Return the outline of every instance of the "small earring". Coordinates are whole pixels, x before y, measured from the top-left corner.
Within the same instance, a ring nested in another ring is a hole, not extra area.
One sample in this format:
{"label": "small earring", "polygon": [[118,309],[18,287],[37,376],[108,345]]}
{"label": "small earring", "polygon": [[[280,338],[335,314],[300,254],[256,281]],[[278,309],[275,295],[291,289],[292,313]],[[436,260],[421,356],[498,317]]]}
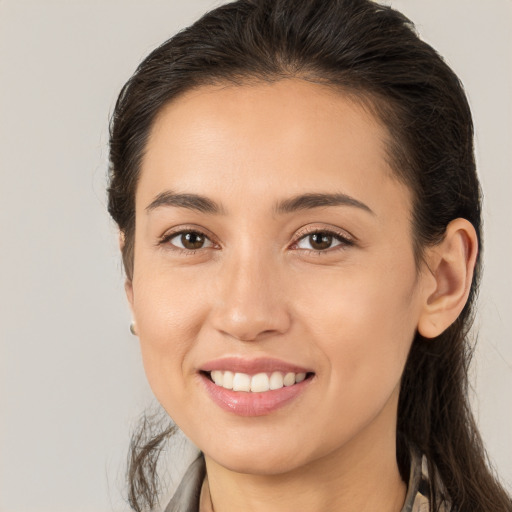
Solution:
{"label": "small earring", "polygon": [[136,336],[137,334],[136,330],[135,329],[135,323],[133,320],[130,324],[129,328],[132,335]]}

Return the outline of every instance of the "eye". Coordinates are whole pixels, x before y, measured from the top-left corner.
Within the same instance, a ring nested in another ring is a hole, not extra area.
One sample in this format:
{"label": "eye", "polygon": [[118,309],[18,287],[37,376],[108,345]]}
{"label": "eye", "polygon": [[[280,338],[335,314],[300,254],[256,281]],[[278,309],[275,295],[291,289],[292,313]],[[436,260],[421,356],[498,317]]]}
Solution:
{"label": "eye", "polygon": [[337,233],[334,233],[330,231],[315,231],[300,238],[294,246],[299,249],[318,251],[326,251],[338,246],[342,246],[353,245],[353,242],[347,238]]}
{"label": "eye", "polygon": [[187,231],[183,231],[169,235],[162,240],[162,243],[168,243],[177,248],[192,251],[205,248],[213,247],[213,243],[207,236],[200,232],[189,230]]}

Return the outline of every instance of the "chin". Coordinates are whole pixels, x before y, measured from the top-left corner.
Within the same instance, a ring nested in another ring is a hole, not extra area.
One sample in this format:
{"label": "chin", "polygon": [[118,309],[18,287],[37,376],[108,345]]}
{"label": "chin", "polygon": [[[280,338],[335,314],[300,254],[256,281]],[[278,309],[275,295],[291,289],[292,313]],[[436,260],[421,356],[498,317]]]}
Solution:
{"label": "chin", "polygon": [[242,441],[230,442],[235,438],[227,435],[224,441],[213,447],[205,447],[203,453],[217,464],[231,471],[239,473],[266,476],[290,473],[308,464],[324,454],[311,451],[314,447],[308,447],[304,441],[309,436],[292,438],[288,436],[278,436],[270,437],[268,430],[263,437],[258,439],[257,435],[249,436],[244,436],[244,440],[250,439],[249,443]]}
{"label": "chin", "polygon": [[268,450],[266,454],[260,451],[253,453],[249,453],[246,449],[243,453],[225,453],[221,454],[217,457],[213,456],[209,457],[216,463],[231,471],[238,473],[265,476],[272,476],[291,472],[303,466],[307,462],[298,457],[301,453],[287,454]]}

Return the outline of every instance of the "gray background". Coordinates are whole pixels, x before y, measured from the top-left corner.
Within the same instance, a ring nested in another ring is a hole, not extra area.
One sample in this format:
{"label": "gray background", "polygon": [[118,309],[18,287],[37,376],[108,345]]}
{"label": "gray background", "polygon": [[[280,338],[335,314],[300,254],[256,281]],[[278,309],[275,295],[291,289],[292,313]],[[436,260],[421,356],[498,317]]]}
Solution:
{"label": "gray background", "polygon": [[[139,414],[152,400],[141,366],[137,341],[128,333],[129,315],[123,292],[123,280],[115,230],[106,213],[105,186],[108,117],[118,91],[143,57],[154,47],[217,2],[203,0],[0,0],[0,479],[0,508],[1,512],[120,511],[128,509],[122,498],[124,463],[129,434]],[[399,0],[390,2],[416,21],[420,33],[444,55],[466,86],[474,112],[479,171],[485,194],[485,272],[477,324],[481,332],[474,367],[475,411],[492,460],[510,489],[512,482],[512,313],[510,293],[512,287],[511,168],[512,156],[512,2],[508,0]],[[191,454],[180,444],[171,473]]]}

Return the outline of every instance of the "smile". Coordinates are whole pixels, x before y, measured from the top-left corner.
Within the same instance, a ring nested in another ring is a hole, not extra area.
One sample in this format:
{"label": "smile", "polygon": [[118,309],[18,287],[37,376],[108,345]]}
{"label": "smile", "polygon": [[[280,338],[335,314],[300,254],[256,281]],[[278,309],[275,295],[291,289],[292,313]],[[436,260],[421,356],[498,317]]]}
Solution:
{"label": "smile", "polygon": [[229,371],[214,370],[210,372],[210,378],[216,385],[225,389],[241,392],[263,393],[272,390],[277,390],[286,387],[292,386],[305,380],[307,375],[305,372],[298,373],[290,372],[285,373],[277,371],[270,373],[258,373],[252,376],[248,374],[244,373]]}
{"label": "smile", "polygon": [[269,358],[262,358],[251,360],[246,360],[235,357],[228,357],[205,363],[198,371],[205,390],[212,401],[222,409],[239,416],[260,416],[270,414],[290,403],[305,393],[315,379],[315,371],[280,360]]}

